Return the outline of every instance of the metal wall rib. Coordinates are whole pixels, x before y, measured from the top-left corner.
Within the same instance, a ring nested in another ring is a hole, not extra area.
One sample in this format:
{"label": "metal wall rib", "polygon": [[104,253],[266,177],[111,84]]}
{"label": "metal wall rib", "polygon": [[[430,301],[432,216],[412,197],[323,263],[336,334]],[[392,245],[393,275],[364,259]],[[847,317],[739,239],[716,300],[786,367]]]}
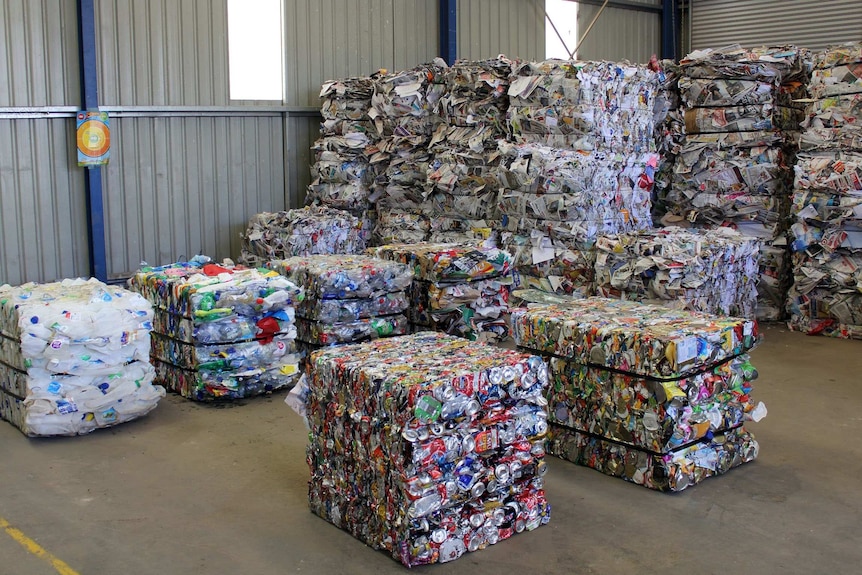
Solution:
{"label": "metal wall rib", "polygon": [[742,2],[731,0],[692,0],[692,49],[719,48],[736,42],[746,47],[789,44],[816,50],[838,43],[862,40],[862,2],[857,0],[765,0]]}
{"label": "metal wall rib", "polygon": [[18,119],[0,121],[0,192],[0,283],[20,284],[29,281],[49,281],[86,274],[88,267],[86,223],[86,205],[83,174],[74,164],[74,122],[69,119]]}
{"label": "metal wall rib", "polygon": [[[643,11],[606,7],[577,52],[580,60],[604,60],[615,61],[628,60],[632,62],[647,63],[652,55],[661,56],[661,15]],[[578,25],[579,35],[584,32],[600,9],[598,6],[579,3],[578,12]],[[655,2],[641,2],[645,4],[655,4]]]}
{"label": "metal wall rib", "polygon": [[541,60],[545,58],[545,43],[544,0],[459,0],[457,18],[458,58],[474,60],[492,58],[500,54],[526,60]]}
{"label": "metal wall rib", "polygon": [[76,104],[80,98],[79,68],[77,52],[76,9],[75,0],[3,0],[0,4],[0,107],[23,106],[59,106]]}
{"label": "metal wall rib", "polygon": [[238,257],[240,249],[240,234],[250,216],[258,212],[284,209],[282,118],[276,115],[267,117],[140,117],[115,119],[112,161],[105,174],[108,266],[112,276],[127,276],[143,261],[156,265],[203,253],[215,258]]}
{"label": "metal wall rib", "polygon": [[285,38],[286,102],[291,105],[304,106],[320,106],[318,96],[322,83],[331,79],[368,75],[381,68],[392,70],[408,69],[438,56],[438,2],[425,0],[296,0],[285,3]]}
{"label": "metal wall rib", "polygon": [[214,106],[229,104],[228,77],[227,16],[226,0],[146,0],[96,0],[97,49],[99,56],[100,102],[106,105]]}

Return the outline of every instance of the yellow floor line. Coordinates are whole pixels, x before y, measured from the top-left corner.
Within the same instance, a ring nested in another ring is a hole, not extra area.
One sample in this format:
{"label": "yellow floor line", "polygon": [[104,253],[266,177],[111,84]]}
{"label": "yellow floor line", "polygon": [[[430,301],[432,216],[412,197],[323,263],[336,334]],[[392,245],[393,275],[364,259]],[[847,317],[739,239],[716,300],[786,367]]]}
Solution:
{"label": "yellow floor line", "polygon": [[55,570],[61,575],[79,575],[79,573],[73,569],[67,564],[43,548],[35,541],[31,539],[18,529],[14,527],[7,521],[0,516],[0,528],[4,529],[8,535],[33,555],[50,563]]}

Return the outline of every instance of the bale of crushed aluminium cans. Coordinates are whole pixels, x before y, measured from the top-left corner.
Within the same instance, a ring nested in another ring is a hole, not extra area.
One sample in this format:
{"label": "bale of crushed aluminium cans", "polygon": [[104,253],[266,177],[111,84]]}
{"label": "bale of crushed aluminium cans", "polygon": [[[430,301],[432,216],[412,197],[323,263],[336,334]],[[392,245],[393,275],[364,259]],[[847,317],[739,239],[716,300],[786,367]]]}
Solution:
{"label": "bale of crushed aluminium cans", "polygon": [[347,212],[320,206],[313,206],[274,213],[265,212],[255,215],[249,221],[246,231],[242,236],[242,262],[251,266],[261,266],[267,261],[301,255],[344,253],[361,253],[365,248],[369,231],[364,228],[361,220]]}
{"label": "bale of crushed aluminium cans", "polygon": [[657,454],[640,450],[598,437],[551,424],[548,445],[549,453],[581,465],[595,469],[603,473],[660,491],[678,492],[707,478],[725,473],[730,469],[756,459],[759,452],[759,444],[749,432],[740,427],[710,437],[669,454]]}
{"label": "bale of crushed aluminium cans", "polygon": [[47,284],[28,283],[17,287],[0,285],[0,417],[9,421],[28,436],[79,435],[132,420],[149,413],[166,393],[162,387],[153,384],[154,370],[149,361],[150,335],[153,316],[153,306],[138,294],[91,279],[79,279]]}
{"label": "bale of crushed aluminium cans", "polygon": [[[751,403],[749,392],[756,373],[745,354],[757,341],[756,322],[733,318],[724,318],[616,300],[593,298],[557,305],[514,310],[511,323],[516,344],[522,349],[549,355],[551,382],[548,397],[553,446],[551,452],[572,461],[659,490],[678,490],[756,457],[756,441],[740,426],[747,420],[758,421],[767,415],[765,405]],[[743,434],[755,449],[753,455],[732,465],[702,464],[699,459],[717,455],[710,450],[725,443],[713,438]],[[668,464],[688,459],[711,472],[682,471]]]}
{"label": "bale of crushed aluminium cans", "polygon": [[156,380],[187,398],[202,401],[248,397],[292,386],[298,378],[300,356],[296,352],[295,305],[304,298],[303,290],[276,272],[207,263],[208,258],[199,257],[194,261],[140,269],[129,281],[130,287],[145,296],[155,308],[151,355],[157,373]]}
{"label": "bale of crushed aluminium cans", "polygon": [[516,142],[540,143],[561,148],[588,150],[606,149],[626,154],[655,151],[654,127],[654,106],[660,83],[658,73],[644,65],[604,62],[581,62],[549,60],[542,62],[528,62],[514,66],[509,88],[510,105],[507,115],[509,129]]}
{"label": "bale of crushed aluminium cans", "polygon": [[755,317],[760,248],[758,240],[726,228],[711,230],[690,230],[672,227],[658,230],[599,237],[596,243],[597,254],[595,268],[596,295],[657,304],[714,314],[747,317]]}
{"label": "bale of crushed aluminium cans", "polygon": [[511,320],[513,337],[518,346],[537,352],[566,358],[576,362],[659,379],[674,379],[708,368],[751,349],[758,342],[758,328],[755,320],[714,316],[697,312],[670,309],[662,306],[594,297],[574,301],[564,306],[546,306],[533,309],[513,309]]}
{"label": "bale of crushed aluminium cans", "polygon": [[309,368],[307,396],[303,404],[311,431],[307,457],[310,466],[309,497],[311,511],[377,549],[383,550],[407,566],[451,561],[550,521],[550,507],[545,499],[542,477],[546,471],[543,440],[548,425],[542,395],[547,383],[547,370],[540,358],[435,333],[424,333],[313,352]]}
{"label": "bale of crushed aluminium cans", "polygon": [[658,154],[647,154],[626,156],[604,152],[579,152],[559,150],[535,144],[516,145],[500,142],[500,148],[503,159],[502,171],[505,185],[498,198],[500,213],[507,217],[577,222],[593,233],[615,233],[651,227],[651,193]]}
{"label": "bale of crushed aluminium cans", "polygon": [[589,366],[557,357],[549,358],[550,385],[547,397],[549,404],[549,422],[556,425],[600,437],[646,451],[666,453],[725,430],[735,428],[747,420],[758,420],[765,416],[766,410],[762,403],[756,406],[750,397],[751,381],[758,376],[746,353],[714,367],[677,380],[655,380]]}

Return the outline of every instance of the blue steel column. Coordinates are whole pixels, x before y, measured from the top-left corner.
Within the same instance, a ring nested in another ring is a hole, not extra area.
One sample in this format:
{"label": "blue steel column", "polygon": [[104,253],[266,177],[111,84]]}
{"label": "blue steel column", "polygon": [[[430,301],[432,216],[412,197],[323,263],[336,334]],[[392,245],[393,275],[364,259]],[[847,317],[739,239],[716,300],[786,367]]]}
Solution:
{"label": "blue steel column", "polygon": [[[85,187],[87,199],[88,243],[90,275],[107,282],[107,269],[102,178],[102,167],[89,167],[85,169]],[[99,111],[98,90],[95,18],[94,0],[77,0],[79,54],[81,74],[81,93],[83,108],[88,111]]]}
{"label": "blue steel column", "polygon": [[661,44],[662,58],[677,60],[678,58],[677,48],[681,32],[681,24],[678,9],[678,0],[662,0],[662,18],[661,33],[662,39]]}
{"label": "blue steel column", "polygon": [[439,0],[440,26],[440,56],[451,66],[457,58],[457,0]]}

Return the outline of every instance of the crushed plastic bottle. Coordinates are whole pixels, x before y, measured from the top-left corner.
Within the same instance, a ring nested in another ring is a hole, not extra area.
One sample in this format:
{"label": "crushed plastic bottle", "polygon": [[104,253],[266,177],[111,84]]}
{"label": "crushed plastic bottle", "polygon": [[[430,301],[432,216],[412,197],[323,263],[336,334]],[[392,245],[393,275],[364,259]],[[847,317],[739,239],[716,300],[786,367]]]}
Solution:
{"label": "crushed plastic bottle", "polygon": [[79,435],[140,417],[152,410],[165,393],[162,387],[152,385],[155,370],[149,362],[150,332],[153,316],[152,306],[140,295],[115,286],[109,286],[95,279],[77,279],[48,284],[29,283],[18,287],[0,286],[0,414],[30,436]]}

